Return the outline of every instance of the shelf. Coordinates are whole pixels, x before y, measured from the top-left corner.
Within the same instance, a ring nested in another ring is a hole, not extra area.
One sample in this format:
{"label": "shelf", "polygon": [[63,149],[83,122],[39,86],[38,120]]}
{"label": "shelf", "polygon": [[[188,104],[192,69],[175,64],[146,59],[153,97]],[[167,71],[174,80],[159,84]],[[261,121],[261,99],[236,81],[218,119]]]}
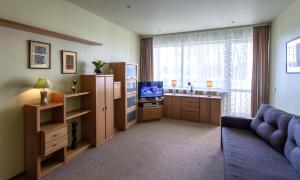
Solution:
{"label": "shelf", "polygon": [[47,110],[52,108],[61,107],[63,106],[63,103],[57,103],[52,102],[48,103],[48,105],[42,106],[39,104],[35,104],[31,105],[29,104],[24,106],[30,107],[33,107],[41,111],[43,110]]}
{"label": "shelf", "polygon": [[81,96],[88,95],[92,93],[90,92],[86,91],[88,92],[84,92],[72,93],[65,93],[65,98],[69,98]]}
{"label": "shelf", "polygon": [[136,91],[129,93],[127,93],[127,99],[132,97],[136,96]]}
{"label": "shelf", "polygon": [[128,108],[127,107],[126,113],[127,111],[127,114],[136,110],[137,110],[137,106],[132,106]]}
{"label": "shelf", "polygon": [[71,160],[83,152],[89,149],[91,145],[90,143],[82,141],[80,141],[78,142],[78,146],[77,148],[73,150],[69,148],[67,150],[66,157],[66,161],[70,161]]}
{"label": "shelf", "polygon": [[57,160],[55,159],[57,158],[51,157],[49,159],[45,160],[41,163],[41,176],[44,176],[51,172],[53,170],[63,165],[65,163]]}
{"label": "shelf", "polygon": [[137,119],[134,120],[130,122],[127,122],[126,127],[127,128],[131,127],[137,123]]}
{"label": "shelf", "polygon": [[73,111],[67,112],[66,115],[66,120],[68,120],[78,117],[82,116],[91,112],[90,110],[75,110]]}
{"label": "shelf", "polygon": [[59,39],[71,41],[75,42],[89,45],[94,46],[101,46],[104,44],[97,42],[88,40],[72,36],[44,29],[33,26],[28,25],[17,22],[4,19],[0,18],[0,26],[2,26],[15,29],[24,31],[38,34],[43,35],[50,37],[58,38]]}
{"label": "shelf", "polygon": [[41,110],[45,110],[58,107],[62,107],[63,105],[63,103],[48,103],[48,105],[44,106],[39,105],[39,109]]}
{"label": "shelf", "polygon": [[156,106],[143,107],[139,107],[139,109],[149,109],[147,110],[152,109],[160,109],[164,107],[161,105],[154,105]]}
{"label": "shelf", "polygon": [[131,81],[137,80],[137,77],[133,76],[129,76],[131,77],[126,77],[126,80]]}
{"label": "shelf", "polygon": [[65,127],[67,125],[64,123],[48,122],[44,122],[46,123],[41,123],[40,127],[40,131],[46,132],[51,131]]}

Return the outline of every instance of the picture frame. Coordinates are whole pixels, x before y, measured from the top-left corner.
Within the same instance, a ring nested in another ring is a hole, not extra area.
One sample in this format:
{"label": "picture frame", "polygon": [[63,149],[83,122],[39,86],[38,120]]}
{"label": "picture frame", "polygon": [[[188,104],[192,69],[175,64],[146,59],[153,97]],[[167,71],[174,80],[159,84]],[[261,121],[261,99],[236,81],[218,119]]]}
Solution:
{"label": "picture frame", "polygon": [[61,69],[61,73],[64,74],[76,74],[77,72],[77,52],[69,51],[62,50],[61,53],[61,63],[62,61]]}
{"label": "picture frame", "polygon": [[286,72],[289,73],[300,73],[300,37],[298,37],[291,40],[286,43]]}
{"label": "picture frame", "polygon": [[36,41],[29,40],[28,42],[29,46],[29,51],[28,56],[29,54],[28,67],[30,69],[51,69],[51,44],[49,43],[40,42]]}

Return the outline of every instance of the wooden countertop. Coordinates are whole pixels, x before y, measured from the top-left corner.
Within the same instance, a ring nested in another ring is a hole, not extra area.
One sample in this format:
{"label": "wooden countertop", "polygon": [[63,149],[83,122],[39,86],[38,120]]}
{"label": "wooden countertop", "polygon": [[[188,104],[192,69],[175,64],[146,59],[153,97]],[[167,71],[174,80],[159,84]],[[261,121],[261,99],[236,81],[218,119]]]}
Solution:
{"label": "wooden countertop", "polygon": [[177,94],[169,93],[165,93],[164,96],[169,96],[184,97],[199,98],[214,99],[221,99],[221,97],[219,96],[214,96],[202,95],[198,95],[184,94]]}

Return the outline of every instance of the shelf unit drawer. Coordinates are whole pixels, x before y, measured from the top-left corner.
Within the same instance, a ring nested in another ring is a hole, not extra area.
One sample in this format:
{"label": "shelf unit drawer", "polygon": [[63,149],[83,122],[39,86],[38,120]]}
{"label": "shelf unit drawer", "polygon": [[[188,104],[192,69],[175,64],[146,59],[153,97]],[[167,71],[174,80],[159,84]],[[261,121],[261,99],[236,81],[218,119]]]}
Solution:
{"label": "shelf unit drawer", "polygon": [[52,131],[47,132],[43,132],[42,130],[42,134],[41,141],[42,139],[42,144],[45,144],[49,142],[54,141],[54,140],[63,136],[67,136],[67,128],[66,126]]}
{"label": "shelf unit drawer", "polygon": [[66,145],[67,147],[68,141],[67,136],[63,136],[58,138],[53,141],[43,144],[42,144],[41,148],[42,146],[42,155],[46,156],[60,149],[65,147]]}

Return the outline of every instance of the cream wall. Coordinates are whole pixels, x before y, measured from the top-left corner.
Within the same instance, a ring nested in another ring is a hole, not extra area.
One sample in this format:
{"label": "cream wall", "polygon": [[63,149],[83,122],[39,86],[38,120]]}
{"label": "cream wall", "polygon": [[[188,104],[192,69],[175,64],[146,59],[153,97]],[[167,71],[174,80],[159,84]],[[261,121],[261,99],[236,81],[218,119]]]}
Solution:
{"label": "cream wall", "polygon": [[271,81],[270,88],[270,103],[274,106],[282,109],[292,113],[300,114],[299,101],[300,103],[300,74],[286,74],[286,42],[296,37],[300,36],[300,24],[299,20],[300,14],[300,0],[297,0],[292,4],[284,11],[272,22],[271,43],[271,73],[270,77]]}
{"label": "cream wall", "polygon": [[[74,5],[62,0],[0,0],[0,18],[7,19],[63,33],[99,42],[103,43],[105,46],[95,47],[81,44],[48,37],[12,29],[0,27],[0,148],[0,179],[6,179],[24,171],[23,161],[24,157],[23,114],[22,106],[26,103],[38,102],[39,91],[31,89],[31,87],[38,77],[47,77],[52,83],[54,90],[65,91],[70,90],[72,79],[79,79],[79,75],[83,73],[93,73],[93,66],[90,61],[97,59],[101,59],[108,62],[117,61],[139,62],[139,44],[140,40],[139,36],[132,32],[106,20],[98,17]],[[52,47],[51,57],[51,61],[52,66],[50,70],[36,70],[27,68],[28,58],[28,53],[27,40],[33,40],[51,43]],[[61,67],[60,58],[60,50],[78,51],[78,75],[62,75],[60,72]]]}

